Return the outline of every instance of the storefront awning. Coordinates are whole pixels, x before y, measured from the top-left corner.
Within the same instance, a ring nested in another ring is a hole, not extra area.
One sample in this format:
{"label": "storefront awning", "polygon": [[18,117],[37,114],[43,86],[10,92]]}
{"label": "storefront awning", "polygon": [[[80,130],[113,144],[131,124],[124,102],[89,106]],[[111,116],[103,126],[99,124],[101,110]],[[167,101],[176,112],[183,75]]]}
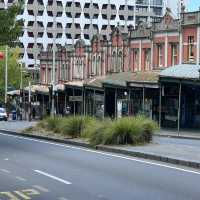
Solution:
{"label": "storefront awning", "polygon": [[104,87],[106,85],[111,85],[116,87],[120,86],[118,87],[126,87],[127,85],[127,81],[131,81],[133,74],[134,73],[128,72],[123,72],[119,73],[114,73],[107,76],[106,77],[104,81],[103,82]]}
{"label": "storefront awning", "polygon": [[20,90],[15,90],[7,92],[7,95],[12,96],[20,96]]}
{"label": "storefront awning", "polygon": [[86,80],[84,84],[84,87],[89,88],[95,88],[100,90],[103,89],[103,85],[102,84],[106,77],[107,76],[103,76],[99,77],[94,77],[96,78]]}
{"label": "storefront awning", "polygon": [[134,87],[151,88],[159,88],[158,82],[159,80],[159,75],[160,71],[154,70],[155,71],[138,72],[134,73],[132,77],[132,80],[127,82],[127,85],[130,87]]}
{"label": "storefront awning", "polygon": [[168,68],[164,70],[160,73],[160,77],[161,79],[163,78],[183,80],[188,81],[186,80],[192,81],[196,81],[200,82],[200,65],[184,64],[180,64],[182,65],[176,65]]}
{"label": "storefront awning", "polygon": [[49,87],[46,85],[31,85],[29,89],[29,86],[28,86],[23,89],[27,92],[28,92],[30,88],[31,92],[32,93],[38,93],[45,94],[49,94]]}

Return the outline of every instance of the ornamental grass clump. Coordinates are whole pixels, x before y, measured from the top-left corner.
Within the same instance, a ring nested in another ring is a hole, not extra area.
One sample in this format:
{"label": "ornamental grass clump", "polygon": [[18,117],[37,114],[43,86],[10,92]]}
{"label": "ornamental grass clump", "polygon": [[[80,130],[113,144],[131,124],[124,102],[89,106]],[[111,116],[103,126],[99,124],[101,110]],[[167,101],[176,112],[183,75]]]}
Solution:
{"label": "ornamental grass clump", "polygon": [[64,119],[61,126],[61,133],[65,135],[71,136],[72,138],[76,138],[81,136],[81,134],[84,130],[87,125],[91,123],[91,122],[95,119],[91,117],[77,116],[71,116],[64,118]]}
{"label": "ornamental grass clump", "polygon": [[103,144],[107,133],[108,127],[111,125],[112,121],[106,119],[102,121],[98,120],[92,120],[91,123],[88,123],[85,128],[81,135],[82,138],[87,139],[92,146],[95,146],[99,144]]}
{"label": "ornamental grass clump", "polygon": [[60,131],[62,120],[64,120],[60,117],[49,117],[47,118],[41,121],[43,122],[40,123],[40,127],[41,126],[45,129],[49,131],[55,132],[56,133],[60,133],[61,129]]}
{"label": "ornamental grass clump", "polygon": [[143,116],[138,116],[134,117],[126,117],[116,120],[112,121],[110,120],[106,120],[102,122],[97,122],[93,124],[92,123],[92,127],[86,127],[84,135],[89,141],[92,145],[97,145],[101,144],[106,145],[120,145],[129,144],[134,145],[147,143],[151,141],[153,132],[157,129],[157,124],[153,121]]}

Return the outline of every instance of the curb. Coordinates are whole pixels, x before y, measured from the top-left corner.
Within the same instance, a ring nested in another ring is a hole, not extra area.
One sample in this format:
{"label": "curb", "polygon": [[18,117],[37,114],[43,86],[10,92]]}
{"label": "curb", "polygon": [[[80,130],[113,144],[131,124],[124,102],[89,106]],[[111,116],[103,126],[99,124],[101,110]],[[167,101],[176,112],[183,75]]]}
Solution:
{"label": "curb", "polygon": [[69,139],[63,140],[64,139],[59,139],[48,137],[35,135],[31,134],[27,134],[19,132],[14,131],[2,130],[0,128],[0,132],[11,135],[18,136],[27,137],[25,138],[40,139],[46,141],[56,142],[57,143],[70,145],[87,148],[94,149],[101,151],[113,153],[134,157],[146,159],[157,161],[165,163],[174,164],[182,166],[189,167],[197,169],[200,169],[200,163],[199,163],[195,161],[191,161],[180,159],[153,154],[141,152],[124,150],[123,149],[115,148],[110,147],[102,145],[97,145],[95,148],[90,145],[90,144],[82,142],[77,141],[73,141]]}
{"label": "curb", "polygon": [[2,129],[0,129],[0,132],[10,135],[16,136],[20,136],[33,139],[37,139],[53,142],[64,144],[77,146],[82,147],[88,148],[92,148],[91,145],[90,145],[87,143],[75,141],[69,140],[71,139],[65,139],[67,140],[52,138],[53,137],[42,136],[30,134],[27,134],[15,131],[11,131]]}
{"label": "curb", "polygon": [[162,137],[168,138],[181,139],[197,140],[200,140],[200,137],[186,136],[179,135],[178,137],[178,135],[174,135],[160,134],[153,134],[153,136]]}

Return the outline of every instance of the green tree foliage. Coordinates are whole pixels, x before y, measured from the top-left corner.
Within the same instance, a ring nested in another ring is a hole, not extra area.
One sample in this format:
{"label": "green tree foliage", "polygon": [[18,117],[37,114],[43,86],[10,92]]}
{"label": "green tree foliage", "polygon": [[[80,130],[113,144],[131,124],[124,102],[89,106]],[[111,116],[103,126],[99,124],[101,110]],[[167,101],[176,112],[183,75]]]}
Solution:
{"label": "green tree foliage", "polygon": [[21,2],[16,4],[15,4],[7,9],[3,10],[0,10],[0,46],[7,45],[11,46],[15,46],[17,45],[18,37],[19,37],[21,32],[22,32],[23,22],[22,20],[17,20],[17,16],[20,12],[22,9],[22,7],[23,3]]}
{"label": "green tree foliage", "polygon": [[[13,90],[18,89],[20,88],[21,74],[21,67],[18,62],[20,50],[19,48],[8,48],[8,90]],[[4,101],[5,87],[5,59],[1,60],[0,61],[0,102],[2,102]],[[23,85],[27,85],[27,80],[25,80],[24,76],[24,72],[23,75]],[[1,46],[0,51],[5,50],[5,48]]]}

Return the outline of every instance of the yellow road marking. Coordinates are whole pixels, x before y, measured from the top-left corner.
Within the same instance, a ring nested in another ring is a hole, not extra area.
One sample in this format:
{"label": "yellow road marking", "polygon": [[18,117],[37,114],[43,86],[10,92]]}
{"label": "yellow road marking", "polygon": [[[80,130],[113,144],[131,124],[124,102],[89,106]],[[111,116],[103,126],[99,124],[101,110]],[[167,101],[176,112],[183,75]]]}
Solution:
{"label": "yellow road marking", "polygon": [[40,192],[36,191],[38,190],[32,189],[26,189],[21,191],[23,192],[23,193],[28,196],[36,195],[40,195]]}
{"label": "yellow road marking", "polygon": [[0,192],[0,196],[8,197],[9,199],[10,200],[21,200],[19,199],[14,195],[10,192]]}
{"label": "yellow road marking", "polygon": [[42,186],[36,185],[32,186],[42,192],[48,192],[50,191],[46,188]]}
{"label": "yellow road marking", "polygon": [[31,200],[31,198],[22,192],[20,191],[14,191],[14,193],[15,193],[19,196],[24,200]]}
{"label": "yellow road marking", "polygon": [[30,196],[39,195],[40,195],[40,192],[36,191],[38,190],[32,189],[25,189],[23,190],[11,192],[0,192],[0,196],[9,198],[9,200],[30,200],[33,198]]}

